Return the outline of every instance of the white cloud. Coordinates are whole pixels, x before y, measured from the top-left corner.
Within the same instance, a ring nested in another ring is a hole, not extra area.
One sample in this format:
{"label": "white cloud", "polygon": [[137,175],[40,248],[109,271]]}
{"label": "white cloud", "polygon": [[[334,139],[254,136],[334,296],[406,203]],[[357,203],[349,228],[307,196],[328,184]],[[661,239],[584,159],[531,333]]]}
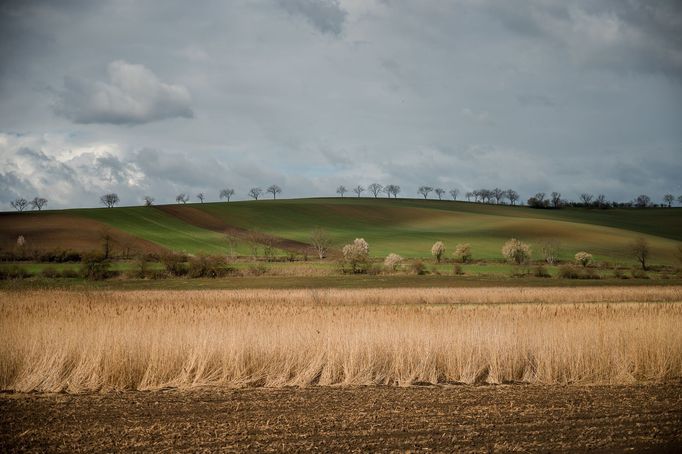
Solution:
{"label": "white cloud", "polygon": [[55,107],[56,112],[77,123],[87,124],[92,123],[106,123],[135,125],[176,117],[193,118],[190,93],[184,86],[167,84],[160,81],[154,73],[142,65],[132,64],[122,61],[114,61],[108,65],[109,82],[94,82],[72,77],[65,77],[64,88]]}

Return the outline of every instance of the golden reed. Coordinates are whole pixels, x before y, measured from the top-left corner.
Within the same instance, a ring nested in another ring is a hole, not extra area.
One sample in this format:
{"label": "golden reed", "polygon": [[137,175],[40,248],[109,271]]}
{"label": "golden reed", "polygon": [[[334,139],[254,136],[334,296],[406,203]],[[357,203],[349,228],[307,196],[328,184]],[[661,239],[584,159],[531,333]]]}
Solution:
{"label": "golden reed", "polygon": [[123,291],[72,292],[56,291],[0,292],[0,389],[13,391],[86,392],[130,389],[149,390],[168,387],[227,386],[387,385],[524,382],[556,384],[573,383],[624,383],[667,380],[682,376],[682,287],[605,287],[597,288],[358,289],[354,290]]}

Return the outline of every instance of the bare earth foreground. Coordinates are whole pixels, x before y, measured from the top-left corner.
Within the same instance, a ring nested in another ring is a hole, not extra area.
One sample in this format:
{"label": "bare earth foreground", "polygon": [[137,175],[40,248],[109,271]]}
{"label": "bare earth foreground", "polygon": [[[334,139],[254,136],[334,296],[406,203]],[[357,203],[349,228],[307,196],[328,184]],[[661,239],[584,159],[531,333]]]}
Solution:
{"label": "bare earth foreground", "polygon": [[592,450],[599,451],[679,451],[682,447],[682,383],[663,384],[590,386],[522,385],[419,387],[315,387],[301,388],[132,392],[80,395],[54,394],[0,394],[0,451],[60,451],[64,452],[127,451],[394,451],[507,451],[511,450],[556,451]]}

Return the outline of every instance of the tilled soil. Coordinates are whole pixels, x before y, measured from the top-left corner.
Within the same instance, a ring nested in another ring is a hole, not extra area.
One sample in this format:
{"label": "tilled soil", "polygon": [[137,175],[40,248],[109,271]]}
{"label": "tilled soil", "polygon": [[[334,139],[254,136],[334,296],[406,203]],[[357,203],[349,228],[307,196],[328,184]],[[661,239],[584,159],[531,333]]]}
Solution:
{"label": "tilled soil", "polygon": [[110,452],[115,451],[155,452],[272,451],[365,451],[435,451],[439,452],[530,451],[678,451],[682,450],[682,383],[620,386],[549,386],[527,385],[423,387],[324,387],[268,389],[166,391],[113,393],[90,395],[0,394],[0,451]]}

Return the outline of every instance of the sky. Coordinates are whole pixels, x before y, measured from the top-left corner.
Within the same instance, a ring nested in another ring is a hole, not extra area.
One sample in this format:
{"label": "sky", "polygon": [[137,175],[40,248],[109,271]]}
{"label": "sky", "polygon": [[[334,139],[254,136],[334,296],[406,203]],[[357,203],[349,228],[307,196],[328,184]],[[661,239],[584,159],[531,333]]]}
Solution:
{"label": "sky", "polygon": [[250,187],[282,186],[282,197],[334,196],[337,185],[398,184],[403,197],[416,197],[420,185],[467,191],[480,188],[513,188],[525,199],[537,192],[561,192],[566,199],[577,199],[580,193],[605,194],[610,200],[629,201],[643,192],[659,203],[664,193],[682,194],[682,4],[677,0],[524,1],[470,0],[355,0],[151,1],[27,0],[0,2],[0,209],[7,211],[15,198],[46,197],[50,208],[97,206],[102,193],[117,192],[123,205],[139,205],[147,194],[160,203],[173,203],[178,193],[205,193],[207,201],[217,200],[221,188],[235,188],[235,199],[246,199]]}

